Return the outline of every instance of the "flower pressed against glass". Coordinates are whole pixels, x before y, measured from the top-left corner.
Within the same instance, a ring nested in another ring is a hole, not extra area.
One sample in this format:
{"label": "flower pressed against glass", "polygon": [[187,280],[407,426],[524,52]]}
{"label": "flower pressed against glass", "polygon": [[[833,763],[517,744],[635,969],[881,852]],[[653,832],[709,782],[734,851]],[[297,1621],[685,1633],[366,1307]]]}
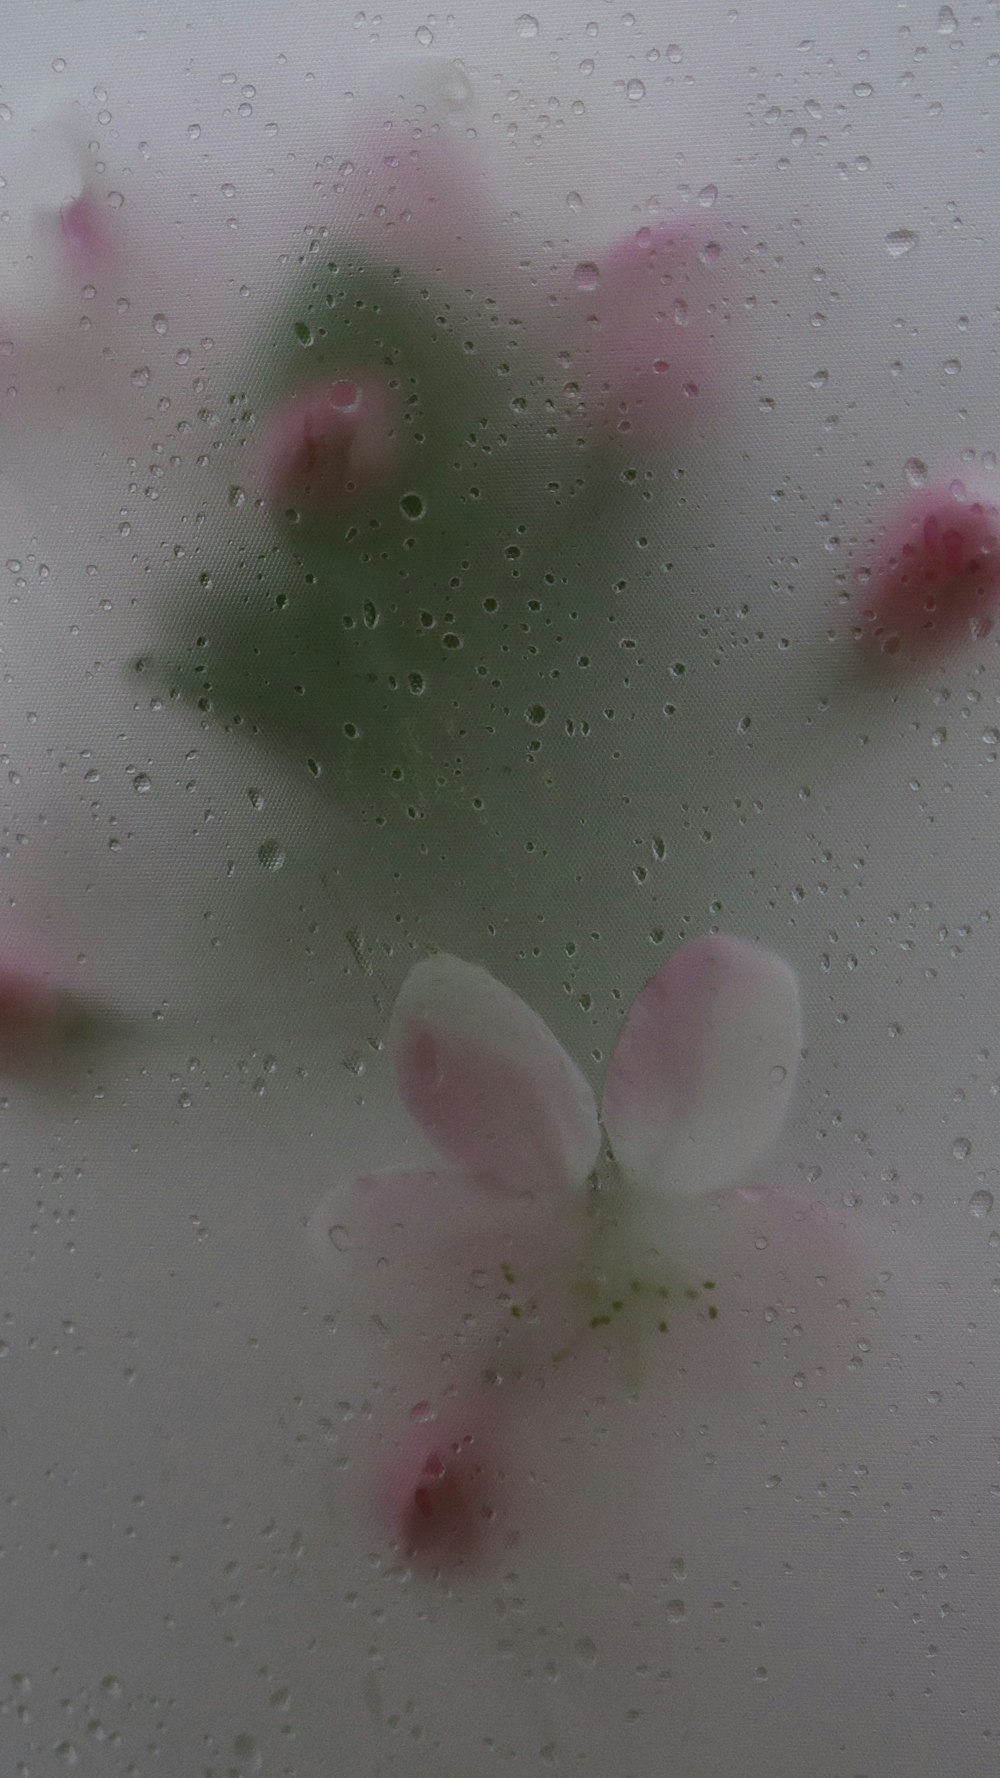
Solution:
{"label": "flower pressed against glass", "polygon": [[[497,1474],[498,1418],[509,1422],[514,1399],[526,1406],[551,1375],[595,1349],[615,1351],[630,1389],[638,1387],[644,1346],[679,1316],[715,1321],[725,1300],[725,1280],[711,1275],[711,1223],[703,1224],[699,1270],[690,1270],[691,1231],[682,1214],[684,1202],[716,1195],[745,1175],[775,1139],[787,1111],[802,1043],[797,979],[781,959],[737,939],[712,936],[685,945],[637,996],[606,1072],[603,1143],[595,1098],[587,1082],[541,1019],[485,970],[441,954],[414,968],[398,996],[390,1027],[390,1047],[401,1099],[446,1161],[446,1168],[367,1176],[333,1187],[312,1219],[312,1240],[343,1295],[373,1316],[394,1346],[393,1406],[406,1432],[391,1436],[379,1495],[396,1539],[409,1553],[441,1559],[444,1549],[468,1551],[472,1526],[483,1536],[510,1521],[486,1496],[485,1473]],[[672,1234],[679,1211],[683,1260],[673,1253]]]}

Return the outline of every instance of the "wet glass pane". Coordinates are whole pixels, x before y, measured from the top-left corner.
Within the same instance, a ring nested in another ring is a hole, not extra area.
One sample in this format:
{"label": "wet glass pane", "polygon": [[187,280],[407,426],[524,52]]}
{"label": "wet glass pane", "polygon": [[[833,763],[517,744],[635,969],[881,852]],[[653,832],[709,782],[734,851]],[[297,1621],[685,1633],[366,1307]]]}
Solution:
{"label": "wet glass pane", "polygon": [[505,6],[146,0],[7,0],[0,88],[0,1177],[1,1767],[21,1778],[82,1774],[383,1778],[939,1778],[992,1778],[997,1768],[998,1355],[996,777],[1000,753],[997,170],[1000,45],[998,4],[557,3]]}

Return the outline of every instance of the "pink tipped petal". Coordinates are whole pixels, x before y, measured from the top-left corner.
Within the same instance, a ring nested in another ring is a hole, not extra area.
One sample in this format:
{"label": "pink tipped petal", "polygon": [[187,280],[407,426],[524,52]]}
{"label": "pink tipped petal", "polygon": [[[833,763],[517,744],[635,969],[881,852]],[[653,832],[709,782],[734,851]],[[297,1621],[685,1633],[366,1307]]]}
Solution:
{"label": "pink tipped petal", "polygon": [[603,1108],[604,1122],[616,1157],[634,1183],[682,1195],[714,1191],[740,1178],[770,1146],[782,1126],[793,1086],[802,1039],[797,977],[781,959],[751,944],[731,937],[707,936],[683,946],[635,998],[609,1064]]}
{"label": "pink tipped petal", "polygon": [[352,499],[370,494],[389,478],[396,466],[398,451],[395,404],[385,381],[371,375],[344,375],[304,387],[264,420],[258,442],[259,473],[267,499],[275,507],[294,505],[317,515],[339,510]]}
{"label": "pink tipped petal", "polygon": [[866,634],[889,654],[903,646],[923,652],[990,632],[1000,595],[1000,514],[994,501],[970,494],[959,480],[918,490],[902,501],[889,516],[872,546],[870,561],[859,570],[861,621]]}
{"label": "pink tipped petal", "polygon": [[518,996],[483,969],[442,954],[417,965],[404,983],[392,1016],[390,1039],[399,1090],[406,1107],[450,1160],[497,1188],[539,1200],[581,1186],[596,1161],[600,1140],[595,1101],[589,1085],[544,1023]]}
{"label": "pink tipped petal", "polygon": [[[446,126],[415,132],[407,121],[386,126],[384,115],[370,120],[351,173],[338,182],[349,234],[362,252],[424,278],[445,277],[454,289],[467,290],[480,282],[487,267],[492,280],[503,273],[503,262],[496,250],[498,226],[483,160],[470,152],[469,137]],[[454,68],[437,90],[425,93],[428,109],[453,108],[468,83],[461,71]]]}
{"label": "pink tipped petal", "polygon": [[704,403],[716,354],[717,277],[713,269],[721,251],[708,224],[698,219],[682,218],[643,228],[613,245],[600,263],[581,263],[574,273],[574,307],[580,312],[580,381],[585,403],[592,414],[618,432],[634,432],[646,446],[669,443]]}

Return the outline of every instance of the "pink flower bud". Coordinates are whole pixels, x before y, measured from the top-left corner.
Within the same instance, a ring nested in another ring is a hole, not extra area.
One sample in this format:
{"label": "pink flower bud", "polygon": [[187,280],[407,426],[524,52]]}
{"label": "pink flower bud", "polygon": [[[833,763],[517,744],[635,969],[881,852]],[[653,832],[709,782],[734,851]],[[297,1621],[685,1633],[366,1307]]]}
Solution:
{"label": "pink flower bud", "polygon": [[109,236],[98,210],[97,201],[92,191],[84,191],[61,211],[60,222],[63,237],[73,256],[85,266],[104,258],[109,248]]}
{"label": "pink flower bud", "polygon": [[414,1412],[414,1421],[385,1467],[379,1487],[379,1505],[394,1543],[408,1560],[424,1565],[463,1566],[482,1558],[490,1548],[503,1515],[504,1476],[496,1461],[493,1442],[476,1413],[465,1422],[453,1415],[435,1419],[422,1403]]}
{"label": "pink flower bud", "polygon": [[292,505],[318,518],[376,490],[390,477],[399,456],[395,403],[384,380],[371,376],[343,376],[305,385],[263,421],[258,443],[260,476],[269,505],[278,509]]}
{"label": "pink flower bud", "polygon": [[49,983],[40,969],[13,958],[0,956],[0,1065],[7,1067],[16,1066],[33,1056],[47,1042],[59,1044],[66,1038],[81,1016],[80,1010],[72,998]]}
{"label": "pink flower bud", "polygon": [[971,496],[959,480],[920,489],[903,500],[890,514],[871,546],[870,560],[859,571],[861,623],[867,635],[889,654],[903,646],[923,652],[946,647],[966,637],[983,637],[990,632],[1000,593],[1000,515],[995,504],[980,496]]}

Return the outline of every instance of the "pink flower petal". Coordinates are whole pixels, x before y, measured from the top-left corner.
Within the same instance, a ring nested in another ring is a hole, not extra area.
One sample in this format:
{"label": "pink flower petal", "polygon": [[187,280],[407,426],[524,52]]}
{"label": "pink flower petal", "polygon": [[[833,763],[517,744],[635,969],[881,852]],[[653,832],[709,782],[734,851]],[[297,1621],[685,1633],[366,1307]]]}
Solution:
{"label": "pink flower petal", "polygon": [[613,431],[632,433],[647,447],[669,443],[705,403],[717,354],[718,275],[714,268],[721,252],[712,227],[704,219],[683,217],[643,228],[612,246],[601,262],[580,264],[574,273],[572,307],[579,316],[578,374],[586,408]]}
{"label": "pink flower petal", "polygon": [[970,494],[959,480],[920,489],[903,500],[890,514],[872,545],[870,561],[859,570],[861,621],[866,634],[889,654],[903,646],[923,652],[989,632],[1000,597],[1000,514],[994,501]]}
{"label": "pink flower petal", "polygon": [[358,248],[411,274],[435,279],[442,275],[459,291],[479,282],[486,268],[492,278],[503,261],[497,250],[497,223],[485,176],[485,162],[470,153],[468,138],[452,134],[451,129],[414,131],[407,123],[386,125],[383,116],[362,132],[353,171],[342,180],[339,194],[344,208],[344,225]]}
{"label": "pink flower petal", "polygon": [[280,507],[294,505],[318,516],[341,509],[349,500],[372,493],[386,481],[398,463],[398,441],[395,402],[384,380],[373,375],[344,375],[306,385],[264,420],[257,443],[259,474],[270,505]]}
{"label": "pink flower petal", "polygon": [[589,1085],[543,1022],[518,996],[484,970],[447,955],[438,955],[416,966],[404,983],[392,1016],[390,1039],[399,1090],[406,1107],[450,1160],[497,1188],[538,1200],[581,1186],[595,1163],[600,1141],[595,1102]]}
{"label": "pink flower petal", "polygon": [[616,1157],[634,1183],[680,1194],[714,1191],[743,1175],[775,1139],[781,1127],[792,1090],[802,1041],[798,988],[794,974],[782,960],[755,946],[732,937],[706,936],[681,947],[633,1002],[609,1065],[602,1116]]}

